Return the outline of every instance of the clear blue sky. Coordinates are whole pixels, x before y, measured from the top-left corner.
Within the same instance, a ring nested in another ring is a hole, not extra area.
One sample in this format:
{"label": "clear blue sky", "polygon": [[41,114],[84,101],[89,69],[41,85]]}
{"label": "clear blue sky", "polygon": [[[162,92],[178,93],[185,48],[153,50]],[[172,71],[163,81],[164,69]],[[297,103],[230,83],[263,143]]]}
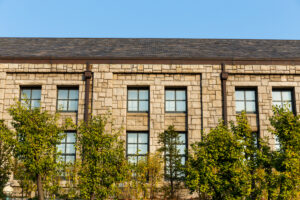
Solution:
{"label": "clear blue sky", "polygon": [[155,38],[247,38],[254,39],[258,38],[265,39],[300,39],[300,0],[0,0],[0,37],[124,37]]}

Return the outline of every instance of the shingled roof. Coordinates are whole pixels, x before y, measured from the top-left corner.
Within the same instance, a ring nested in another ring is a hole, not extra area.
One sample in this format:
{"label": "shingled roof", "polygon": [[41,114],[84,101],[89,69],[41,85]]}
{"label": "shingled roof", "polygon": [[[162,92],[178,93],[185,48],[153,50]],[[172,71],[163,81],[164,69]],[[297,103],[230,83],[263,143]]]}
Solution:
{"label": "shingled roof", "polygon": [[300,60],[300,40],[263,40],[241,39],[141,39],[136,39],[100,38],[0,38],[0,59],[196,59],[241,60]]}

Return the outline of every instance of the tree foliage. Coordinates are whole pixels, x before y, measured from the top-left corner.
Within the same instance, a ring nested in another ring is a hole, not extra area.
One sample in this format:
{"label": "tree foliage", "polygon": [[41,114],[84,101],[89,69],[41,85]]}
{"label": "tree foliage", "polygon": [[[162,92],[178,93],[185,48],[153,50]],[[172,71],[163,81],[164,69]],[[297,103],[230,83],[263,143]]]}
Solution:
{"label": "tree foliage", "polygon": [[184,143],[180,141],[180,137],[178,132],[174,130],[174,126],[169,126],[167,130],[159,134],[159,143],[163,145],[162,146],[158,151],[164,153],[165,167],[165,178],[168,182],[168,187],[163,190],[169,190],[169,196],[172,200],[177,194],[177,192],[180,186],[181,181],[184,179],[183,169],[182,156],[179,151],[178,147]]}
{"label": "tree foliage", "polygon": [[114,130],[112,125],[107,116],[94,116],[87,122],[82,122],[78,129],[78,149],[80,152],[82,157],[82,161],[79,173],[79,186],[81,197],[84,199],[104,199],[110,196],[116,195],[118,188],[118,184],[125,178],[126,168],[126,163],[124,141],[119,138],[120,134],[118,130]]}
{"label": "tree foliage", "polygon": [[14,147],[13,153],[18,162],[21,162],[24,168],[26,175],[31,177],[31,179],[35,181],[38,191],[38,196],[40,200],[44,199],[44,187],[49,174],[53,175],[53,174],[57,169],[59,163],[57,162],[59,154],[57,150],[56,146],[64,136],[60,133],[66,128],[58,125],[58,114],[53,115],[40,109],[41,108],[30,109],[18,102],[10,107],[9,112],[13,119],[12,121],[12,125],[15,129],[11,143]]}
{"label": "tree foliage", "polygon": [[13,140],[12,139],[12,134],[11,132],[4,123],[4,121],[2,120],[0,120],[0,198],[3,197],[4,197],[3,190],[9,179],[10,173],[11,175],[12,164],[12,160],[11,158],[12,154],[13,146],[10,145],[9,141]]}

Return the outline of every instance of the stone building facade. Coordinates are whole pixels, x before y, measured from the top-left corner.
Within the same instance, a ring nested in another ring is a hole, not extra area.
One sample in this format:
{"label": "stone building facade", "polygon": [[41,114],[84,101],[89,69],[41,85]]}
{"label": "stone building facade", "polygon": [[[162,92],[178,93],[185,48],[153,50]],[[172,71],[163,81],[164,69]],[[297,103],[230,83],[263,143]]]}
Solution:
{"label": "stone building facade", "polygon": [[[61,112],[61,118],[70,117],[78,123],[92,115],[106,114],[110,110],[116,127],[123,127],[123,139],[136,141],[140,134],[147,135],[140,144],[127,142],[127,152],[139,145],[145,147],[144,151],[153,152],[159,147],[158,140],[158,134],[162,132],[170,125],[174,125],[176,130],[185,135],[185,142],[187,147],[191,144],[201,139],[201,135],[206,133],[218,124],[219,120],[234,121],[239,110],[246,109],[253,131],[257,132],[259,137],[269,136],[271,145],[276,144],[273,136],[268,134],[269,118],[272,114],[272,105],[277,103],[288,102],[295,113],[300,112],[300,41],[244,40],[200,40],[168,39],[77,39],[17,38],[0,38],[0,118],[9,122],[11,118],[7,110],[15,101],[21,98],[22,91],[36,89],[40,90],[40,107],[53,113],[59,110],[59,102],[67,102],[65,112]],[[71,105],[71,101],[75,102],[75,110],[68,110]],[[73,98],[69,90],[74,90],[78,96]],[[59,97],[61,91],[66,93],[68,97]]]}

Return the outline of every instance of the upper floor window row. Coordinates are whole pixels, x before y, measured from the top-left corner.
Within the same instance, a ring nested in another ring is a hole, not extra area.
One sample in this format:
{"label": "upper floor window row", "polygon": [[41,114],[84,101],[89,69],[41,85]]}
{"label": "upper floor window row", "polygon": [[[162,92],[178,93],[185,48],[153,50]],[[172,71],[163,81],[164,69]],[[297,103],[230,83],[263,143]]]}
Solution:
{"label": "upper floor window row", "polygon": [[[57,109],[58,111],[67,112],[77,112],[78,110],[78,87],[58,87],[57,98]],[[41,97],[41,87],[21,87],[21,94],[20,99],[22,104],[27,106],[31,109],[40,107]]]}
{"label": "upper floor window row", "polygon": [[[149,89],[147,88],[128,88],[127,107],[128,112],[148,112],[149,110]],[[165,111],[168,112],[186,112],[186,89],[180,88],[167,88],[165,91]]]}

